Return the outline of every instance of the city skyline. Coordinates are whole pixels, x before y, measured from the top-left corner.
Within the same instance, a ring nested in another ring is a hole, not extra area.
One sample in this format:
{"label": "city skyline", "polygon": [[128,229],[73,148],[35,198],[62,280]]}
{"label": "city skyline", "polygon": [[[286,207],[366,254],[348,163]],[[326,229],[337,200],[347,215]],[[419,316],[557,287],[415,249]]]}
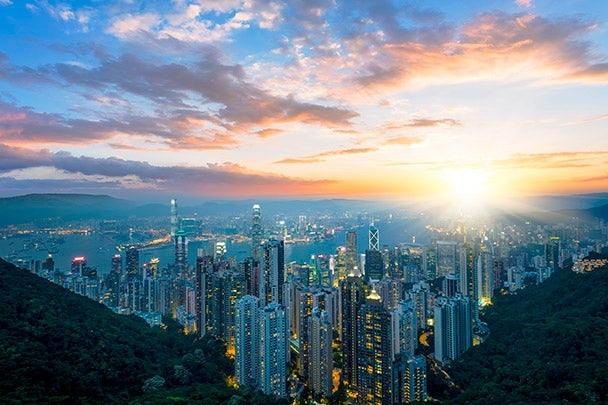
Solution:
{"label": "city skyline", "polygon": [[424,198],[442,195],[506,200],[519,195],[599,192],[608,190],[608,114],[600,100],[607,98],[608,4],[591,1],[563,1],[557,11],[553,2],[534,0],[445,2],[359,2],[178,1],[145,3],[140,1],[23,2],[0,0],[0,181],[1,197],[36,192],[106,193],[123,197],[178,196],[221,198],[293,196],[303,197]]}

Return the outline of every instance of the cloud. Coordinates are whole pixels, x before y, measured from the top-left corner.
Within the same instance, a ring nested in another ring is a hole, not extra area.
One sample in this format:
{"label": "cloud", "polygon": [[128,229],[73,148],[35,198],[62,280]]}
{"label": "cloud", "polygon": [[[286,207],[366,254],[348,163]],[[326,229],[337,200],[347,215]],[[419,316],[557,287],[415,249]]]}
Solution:
{"label": "cloud", "polygon": [[276,164],[305,164],[323,162],[327,160],[326,158],[338,156],[352,155],[359,154],[365,154],[373,152],[379,149],[372,147],[367,147],[365,148],[353,148],[337,150],[328,151],[319,153],[312,155],[306,156],[299,158],[287,158],[273,162]]}
{"label": "cloud", "polygon": [[517,5],[522,6],[528,8],[532,7],[532,0],[517,0],[515,1]]}
{"label": "cloud", "polygon": [[0,6],[6,6],[11,5],[13,4],[12,0],[0,0]]}
{"label": "cloud", "polygon": [[564,126],[583,125],[584,124],[596,122],[601,121],[608,119],[608,114],[604,114],[600,115],[584,119],[582,119],[565,123],[565,124],[562,125]]}
{"label": "cloud", "polygon": [[593,55],[589,50],[589,43],[581,40],[595,25],[577,16],[551,19],[527,13],[511,14],[499,11],[483,13],[465,23],[445,41],[438,43],[415,41],[383,41],[377,57],[368,59],[355,77],[355,82],[366,87],[381,88],[395,86],[414,86],[486,80],[502,80],[507,81],[527,79],[557,80],[576,71],[582,75],[603,74],[605,67],[600,64],[588,71],[593,66]]}
{"label": "cloud", "polygon": [[384,141],[383,143],[387,145],[393,145],[410,146],[422,143],[424,141],[422,138],[418,137],[403,136],[400,136],[396,137],[390,138]]}
{"label": "cloud", "polygon": [[256,133],[260,138],[264,139],[280,135],[286,132],[285,130],[273,128],[268,128],[261,130],[256,132]]}
{"label": "cloud", "polygon": [[[251,172],[244,167],[233,163],[213,164],[197,167],[171,166],[166,167],[152,165],[148,163],[121,159],[116,157],[98,158],[83,156],[75,156],[66,152],[53,153],[47,150],[38,150],[16,147],[0,144],[0,173],[5,174],[1,178],[5,182],[17,179],[15,173],[19,173],[19,180],[36,180],[40,182],[48,181],[48,187],[58,180],[64,180],[65,185],[72,183],[75,189],[83,180],[100,185],[111,184],[121,189],[144,188],[170,192],[189,190],[191,195],[257,195],[302,194],[319,192],[316,188],[335,183],[330,180],[308,180],[267,173]],[[28,172],[36,168],[49,168],[49,175],[45,178],[40,176],[41,170],[37,170],[38,177],[28,178]]]}
{"label": "cloud", "polygon": [[441,126],[447,126],[449,127],[460,126],[463,124],[458,120],[449,118],[441,119],[419,118],[403,121],[391,121],[385,125],[385,129],[390,130],[400,129],[407,128],[425,128]]}
{"label": "cloud", "polygon": [[505,159],[493,160],[492,165],[502,168],[511,169],[515,168],[520,169],[559,169],[576,168],[593,167],[597,165],[597,159],[608,159],[608,151],[577,151],[573,152],[538,153],[534,154],[517,154]]}

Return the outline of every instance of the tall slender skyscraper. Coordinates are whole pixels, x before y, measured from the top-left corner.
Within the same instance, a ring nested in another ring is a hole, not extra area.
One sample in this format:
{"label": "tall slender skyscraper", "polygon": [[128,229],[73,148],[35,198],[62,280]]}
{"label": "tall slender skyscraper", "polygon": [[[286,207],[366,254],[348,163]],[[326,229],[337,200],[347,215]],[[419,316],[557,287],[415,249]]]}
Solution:
{"label": "tall slender skyscraper", "polygon": [[254,204],[252,210],[252,216],[251,239],[251,248],[252,256],[256,261],[260,261],[260,253],[262,238],[262,223],[261,208],[259,204]]}
{"label": "tall slender skyscraper", "polygon": [[188,262],[187,239],[186,232],[180,229],[176,233],[174,239],[175,264],[177,273],[184,276],[188,273]]}
{"label": "tall slender skyscraper", "polygon": [[273,302],[282,303],[283,299],[282,291],[285,278],[284,273],[284,242],[277,240],[271,240],[263,244],[262,251],[261,273],[259,297],[264,305]]}
{"label": "tall slender skyscraper", "polygon": [[348,385],[351,389],[356,389],[357,385],[357,343],[358,339],[357,330],[357,322],[359,309],[365,300],[365,286],[359,274],[351,272],[348,277],[342,281],[340,288],[341,292],[340,296],[341,302],[341,325],[340,329],[341,333],[343,359],[342,378],[343,382]]}
{"label": "tall slender skyscraper", "polygon": [[391,338],[391,314],[383,306],[379,295],[373,290],[359,310],[357,321],[357,381],[358,403],[365,404],[392,405],[392,371]]}
{"label": "tall slender skyscraper", "polygon": [[421,402],[425,401],[427,397],[426,388],[426,359],[423,355],[415,356],[410,356],[403,354],[398,354],[393,364],[393,403],[397,404],[415,402]]}
{"label": "tall slender skyscraper", "polygon": [[259,337],[260,349],[260,367],[259,371],[260,381],[260,389],[266,394],[281,398],[286,396],[287,365],[286,342],[287,338],[286,329],[286,317],[285,308],[281,305],[275,302],[271,302],[260,310],[260,333]]}
{"label": "tall slender skyscraper", "polygon": [[332,349],[332,326],[329,320],[327,312],[315,307],[312,312],[311,316],[307,318],[309,339],[311,343],[310,348],[308,366],[308,373],[309,388],[316,393],[321,393],[327,396],[331,395],[333,386],[332,381],[333,362]]}
{"label": "tall slender skyscraper", "polygon": [[237,381],[240,386],[248,386],[256,388],[259,382],[260,344],[260,325],[259,298],[250,295],[246,295],[236,301],[235,322],[235,373]]}
{"label": "tall slender skyscraper", "polygon": [[171,199],[170,224],[170,235],[172,239],[174,238],[178,229],[179,225],[177,209],[177,203],[175,199]]}
{"label": "tall slender skyscraper", "polygon": [[444,276],[448,274],[452,274],[456,272],[456,242],[452,241],[436,241],[436,277]]}
{"label": "tall slender skyscraper", "polygon": [[380,251],[379,235],[379,231],[372,223],[369,228],[369,250],[376,251]]}
{"label": "tall slender skyscraper", "polygon": [[346,249],[345,258],[346,270],[349,274],[353,270],[355,266],[358,266],[357,236],[357,233],[353,231],[346,232]]}

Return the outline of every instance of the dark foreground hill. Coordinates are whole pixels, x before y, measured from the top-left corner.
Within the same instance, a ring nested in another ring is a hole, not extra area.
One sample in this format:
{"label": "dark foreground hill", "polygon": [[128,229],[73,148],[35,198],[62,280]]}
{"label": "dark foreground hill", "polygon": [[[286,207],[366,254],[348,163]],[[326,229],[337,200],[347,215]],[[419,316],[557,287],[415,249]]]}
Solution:
{"label": "dark foreground hill", "polygon": [[490,328],[491,334],[487,341],[466,353],[461,360],[453,363],[449,372],[459,389],[452,390],[444,399],[450,403],[484,404],[499,403],[608,403],[608,269],[600,269],[591,273],[577,274],[567,270],[562,270],[541,285],[527,288],[514,295],[497,297],[493,306],[487,310],[485,318]]}
{"label": "dark foreground hill", "polygon": [[225,403],[234,396],[246,403],[263,403],[269,399],[257,394],[240,392],[226,385],[224,377],[233,371],[232,363],[224,357],[224,346],[220,342],[208,339],[196,339],[192,336],[179,333],[175,327],[168,330],[150,327],[138,317],[117,315],[98,303],[77,295],[4,261],[0,260],[0,403],[151,403],[203,401],[207,404]]}

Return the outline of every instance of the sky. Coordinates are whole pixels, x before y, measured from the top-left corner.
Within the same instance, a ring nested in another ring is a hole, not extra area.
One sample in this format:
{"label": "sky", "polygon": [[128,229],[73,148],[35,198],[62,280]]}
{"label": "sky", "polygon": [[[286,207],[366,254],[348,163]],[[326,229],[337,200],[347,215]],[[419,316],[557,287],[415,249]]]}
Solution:
{"label": "sky", "polygon": [[0,0],[0,196],[53,192],[108,194],[120,197],[163,200],[168,196],[186,196],[203,199],[275,197],[393,199],[432,198],[445,195],[500,200],[526,195],[608,192],[608,0],[357,1],[319,0],[271,1],[249,0],[98,0],[59,2],[47,0]]}

